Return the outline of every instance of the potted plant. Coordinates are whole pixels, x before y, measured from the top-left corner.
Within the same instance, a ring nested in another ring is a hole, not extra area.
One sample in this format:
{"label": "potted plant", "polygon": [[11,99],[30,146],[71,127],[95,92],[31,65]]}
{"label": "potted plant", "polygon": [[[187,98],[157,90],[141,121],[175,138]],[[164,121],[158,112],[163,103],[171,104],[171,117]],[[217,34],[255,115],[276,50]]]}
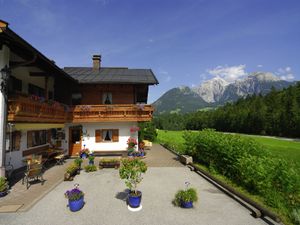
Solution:
{"label": "potted plant", "polygon": [[128,187],[130,191],[128,197],[128,203],[130,208],[141,208],[140,205],[142,196],[142,192],[137,190],[137,186],[142,180],[142,174],[146,172],[147,170],[147,166],[144,162],[137,158],[133,158],[135,159],[126,159],[122,160],[122,164],[120,168],[119,167],[119,172],[120,178],[125,180],[125,183],[127,187]]}
{"label": "potted plant", "polygon": [[94,165],[94,162],[95,156],[91,155],[88,156],[89,161],[89,165]]}
{"label": "potted plant", "polygon": [[80,150],[80,157],[83,158],[87,158],[89,155],[89,150],[87,147],[86,149],[84,145],[84,148]]}
{"label": "potted plant", "polygon": [[3,196],[7,195],[9,185],[8,187],[8,184],[7,179],[4,177],[0,177],[0,197],[5,197]]}
{"label": "potted plant", "polygon": [[84,203],[84,193],[78,188],[79,184],[74,184],[75,188],[71,190],[69,190],[65,192],[65,196],[68,200],[68,205],[70,210],[73,212],[80,210],[83,207]]}
{"label": "potted plant", "polygon": [[74,179],[73,178],[78,172],[79,170],[80,172],[78,165],[74,162],[72,163],[66,168],[66,172],[64,176],[64,180],[66,181],[70,181]]}
{"label": "potted plant", "polygon": [[87,165],[83,168],[86,170],[84,171],[88,173],[91,172],[97,171],[97,169],[96,165],[92,164],[94,165],[89,165],[91,164]]}
{"label": "potted plant", "polygon": [[192,188],[188,188],[188,187],[190,184],[189,182],[185,182],[186,186],[185,190],[180,190],[175,194],[175,198],[174,201],[175,205],[180,206],[184,208],[192,208],[193,206],[193,202],[197,202],[198,198],[196,189]]}
{"label": "potted plant", "polygon": [[83,159],[81,158],[76,158],[74,161],[74,163],[78,166],[79,170],[81,167],[81,163],[82,165]]}

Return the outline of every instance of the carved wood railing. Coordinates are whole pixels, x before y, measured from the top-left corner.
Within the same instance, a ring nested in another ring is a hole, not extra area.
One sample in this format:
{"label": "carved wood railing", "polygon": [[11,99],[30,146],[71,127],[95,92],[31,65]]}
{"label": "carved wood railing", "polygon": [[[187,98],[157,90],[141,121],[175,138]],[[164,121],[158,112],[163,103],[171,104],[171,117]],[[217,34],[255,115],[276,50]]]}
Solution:
{"label": "carved wood railing", "polygon": [[101,122],[122,121],[151,121],[154,108],[150,105],[143,105],[125,104],[120,105],[78,105],[71,109],[71,113],[70,118],[71,122]]}
{"label": "carved wood railing", "polygon": [[26,97],[19,95],[21,96],[16,96],[9,98],[8,103],[8,122],[24,122],[45,123],[65,123],[68,117],[68,109],[57,102],[51,102],[47,103],[30,97]]}
{"label": "carved wood railing", "polygon": [[55,123],[78,122],[102,122],[125,121],[151,121],[154,109],[151,105],[137,104],[139,105],[130,104],[98,105],[79,105],[72,107],[64,106],[56,102],[49,104],[29,97],[19,96],[8,99],[8,122],[20,122],[43,123]]}

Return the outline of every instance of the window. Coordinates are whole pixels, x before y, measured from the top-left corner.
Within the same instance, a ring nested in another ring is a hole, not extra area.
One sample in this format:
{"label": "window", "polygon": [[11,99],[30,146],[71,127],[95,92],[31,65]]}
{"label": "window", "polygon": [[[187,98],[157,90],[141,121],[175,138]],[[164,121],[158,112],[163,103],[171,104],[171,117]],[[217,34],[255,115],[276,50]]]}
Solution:
{"label": "window", "polygon": [[119,130],[117,129],[103,129],[101,130],[95,130],[95,142],[118,142],[119,140]]}
{"label": "window", "polygon": [[10,93],[18,92],[22,92],[22,80],[20,80],[16,78],[13,76],[10,77],[9,85],[9,89]]}
{"label": "window", "polygon": [[47,131],[48,130],[39,130],[35,131],[28,131],[27,134],[27,146],[28,148],[31,147],[42,145],[47,143],[48,138],[49,134]]}
{"label": "window", "polygon": [[72,96],[72,105],[80,105],[81,103],[82,97],[81,93],[73,93]]}
{"label": "window", "polygon": [[41,97],[45,97],[45,91],[44,89],[32,84],[28,84],[28,93],[32,95],[35,95]]}
{"label": "window", "polygon": [[21,132],[19,131],[15,131],[11,133],[7,133],[6,139],[7,141],[6,150],[7,152],[12,151],[19,151],[20,149],[21,136]]}
{"label": "window", "polygon": [[102,98],[102,104],[112,104],[112,93],[108,92],[104,92],[106,93],[103,93]]}

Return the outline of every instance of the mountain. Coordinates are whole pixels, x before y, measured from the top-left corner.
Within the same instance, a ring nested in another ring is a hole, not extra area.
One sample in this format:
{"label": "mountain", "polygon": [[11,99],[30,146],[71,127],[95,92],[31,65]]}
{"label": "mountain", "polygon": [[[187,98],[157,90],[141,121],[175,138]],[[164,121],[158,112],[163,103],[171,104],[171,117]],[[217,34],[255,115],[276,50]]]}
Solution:
{"label": "mountain", "polygon": [[193,89],[198,95],[202,97],[202,99],[208,103],[217,102],[218,102],[223,95],[224,91],[225,91],[226,87],[229,83],[223,79],[218,77],[217,77],[210,80],[203,82],[200,86]]}
{"label": "mountain", "polygon": [[218,104],[223,104],[227,102],[232,102],[237,100],[242,97],[247,97],[245,96],[256,94],[260,94],[264,95],[270,92],[273,86],[276,90],[280,90],[293,84],[294,84],[294,82],[290,82],[283,80],[281,80],[276,76],[271,73],[256,72],[251,74],[243,79],[237,80],[235,82],[228,85],[223,93],[222,97],[219,100]]}
{"label": "mountain", "polygon": [[168,91],[152,104],[156,108],[155,114],[160,114],[166,112],[176,112],[183,113],[195,111],[207,107],[215,107],[223,104],[227,102],[232,102],[249,95],[258,94],[266,95],[270,91],[273,86],[276,90],[280,90],[294,84],[296,82],[290,82],[283,80],[281,80],[276,76],[268,72],[254,72],[243,78],[239,79],[232,83],[230,83],[219,77],[214,78],[206,81],[197,87],[191,88],[185,86],[185,87],[174,88]]}
{"label": "mountain", "polygon": [[179,113],[184,113],[199,110],[197,109],[202,108],[208,106],[209,104],[203,100],[200,96],[187,86],[184,86],[180,87],[174,88],[168,91],[164,94],[156,101],[152,104],[155,108],[155,113],[158,114],[165,113],[163,112],[172,113],[176,112]]}

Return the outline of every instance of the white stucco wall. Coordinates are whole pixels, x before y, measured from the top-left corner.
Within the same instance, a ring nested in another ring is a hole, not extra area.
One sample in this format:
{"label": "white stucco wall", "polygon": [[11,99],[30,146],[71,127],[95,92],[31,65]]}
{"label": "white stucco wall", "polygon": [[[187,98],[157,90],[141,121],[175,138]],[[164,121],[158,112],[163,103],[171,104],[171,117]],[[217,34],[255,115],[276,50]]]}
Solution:
{"label": "white stucco wall", "polygon": [[[87,148],[92,151],[114,151],[127,150],[127,141],[130,136],[132,136],[138,139],[138,134],[136,131],[134,134],[130,133],[130,127],[137,126],[138,126],[137,122],[109,122],[105,123],[88,123],[76,124],[78,125],[82,125],[82,129],[83,133],[85,133],[88,135],[83,135],[82,140],[82,148],[84,144]],[[97,129],[118,129],[119,131],[119,141],[117,142],[104,142],[96,143],[95,140],[95,130],[99,130]],[[66,133],[66,137],[69,137],[68,130]],[[73,126],[75,125],[73,124],[69,124],[68,127]]]}
{"label": "white stucco wall", "polygon": [[14,166],[12,167],[15,169],[19,168],[25,165],[26,164],[22,161],[24,158],[22,155],[23,151],[26,150],[27,150],[27,130],[25,131],[21,131],[20,149],[19,151],[15,151],[9,152],[6,153],[6,161],[7,165],[9,163]]}
{"label": "white stucco wall", "polygon": [[[5,143],[6,123],[6,107],[4,95],[3,95],[1,91],[0,96],[0,176],[4,176],[5,174],[4,164],[5,164],[4,158],[5,154]],[[6,64],[7,66],[9,62],[10,49],[7,46],[3,45],[1,50],[0,51],[0,70],[4,68]],[[1,77],[0,80],[2,81]]]}

